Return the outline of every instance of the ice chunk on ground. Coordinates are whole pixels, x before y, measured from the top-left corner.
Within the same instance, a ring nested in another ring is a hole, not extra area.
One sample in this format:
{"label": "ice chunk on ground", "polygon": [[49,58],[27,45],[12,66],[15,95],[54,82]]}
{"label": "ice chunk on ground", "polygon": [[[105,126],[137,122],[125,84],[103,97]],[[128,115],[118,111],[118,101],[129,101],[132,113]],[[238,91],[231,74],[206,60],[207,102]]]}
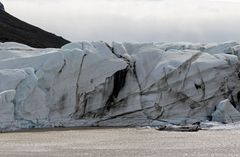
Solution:
{"label": "ice chunk on ground", "polygon": [[230,103],[231,102],[227,99],[222,101],[216,106],[216,110],[212,115],[213,118],[211,119],[214,121],[224,123],[232,123],[240,121],[240,112],[234,108],[234,106]]}

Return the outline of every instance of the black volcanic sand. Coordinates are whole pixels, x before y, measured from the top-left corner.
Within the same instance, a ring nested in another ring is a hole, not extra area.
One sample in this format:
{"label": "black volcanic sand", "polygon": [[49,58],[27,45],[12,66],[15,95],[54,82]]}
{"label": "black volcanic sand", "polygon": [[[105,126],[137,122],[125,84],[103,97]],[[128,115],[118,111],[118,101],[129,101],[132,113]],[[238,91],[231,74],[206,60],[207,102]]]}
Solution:
{"label": "black volcanic sand", "polygon": [[22,21],[2,10],[0,10],[0,42],[16,42],[28,45],[32,47],[39,48],[59,48],[68,43],[70,42],[64,39],[65,38],[60,37],[36,27]]}

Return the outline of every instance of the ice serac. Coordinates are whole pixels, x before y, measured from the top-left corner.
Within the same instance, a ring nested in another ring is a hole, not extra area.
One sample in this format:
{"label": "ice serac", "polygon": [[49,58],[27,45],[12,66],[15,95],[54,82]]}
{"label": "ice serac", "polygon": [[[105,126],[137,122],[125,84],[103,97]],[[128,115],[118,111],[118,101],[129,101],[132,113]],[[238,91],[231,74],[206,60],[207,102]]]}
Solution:
{"label": "ice serac", "polygon": [[230,123],[239,122],[240,120],[240,112],[234,108],[234,107],[227,98],[226,100],[221,101],[216,107],[216,111],[212,114],[213,118],[212,120],[217,122],[226,123]]}
{"label": "ice serac", "polygon": [[240,83],[239,60],[240,45],[235,42],[230,42],[215,44],[169,43],[115,43],[109,44],[102,42],[80,42],[67,44],[60,49],[38,49],[15,43],[0,43],[0,109],[0,126],[1,130],[10,130],[28,128],[87,126],[144,126],[148,125],[153,126],[165,124],[191,124],[206,121],[215,121],[226,123],[238,121],[238,118],[230,119],[239,114],[240,106]]}

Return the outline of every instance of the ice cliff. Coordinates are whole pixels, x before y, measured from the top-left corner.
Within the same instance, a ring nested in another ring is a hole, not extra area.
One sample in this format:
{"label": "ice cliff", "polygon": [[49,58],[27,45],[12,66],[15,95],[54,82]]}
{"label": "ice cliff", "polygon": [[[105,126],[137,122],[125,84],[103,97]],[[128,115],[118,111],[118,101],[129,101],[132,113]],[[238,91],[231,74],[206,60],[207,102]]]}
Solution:
{"label": "ice cliff", "polygon": [[191,124],[206,121],[215,121],[223,123],[229,123],[240,121],[240,79],[239,60],[240,44],[233,42],[214,44],[170,43],[113,43],[109,45],[103,42],[81,42],[68,44],[59,49],[37,49],[16,43],[0,43],[0,130],[12,130],[26,128],[61,127],[82,126],[144,126],[148,125],[153,126],[165,124]]}

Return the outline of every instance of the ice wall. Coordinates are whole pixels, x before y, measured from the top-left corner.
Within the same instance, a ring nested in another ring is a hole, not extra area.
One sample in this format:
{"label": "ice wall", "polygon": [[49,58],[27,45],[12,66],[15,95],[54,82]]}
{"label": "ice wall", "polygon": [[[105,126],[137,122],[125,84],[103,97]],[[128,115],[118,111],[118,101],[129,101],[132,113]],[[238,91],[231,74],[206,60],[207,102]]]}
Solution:
{"label": "ice wall", "polygon": [[61,127],[80,126],[143,126],[148,125],[152,126],[166,124],[190,124],[198,122],[215,120],[224,123],[240,121],[238,114],[240,109],[240,79],[238,55],[240,51],[240,45],[235,42],[230,42],[215,44],[171,43],[113,43],[109,45],[103,42],[81,42],[68,44],[59,49],[35,49],[18,43],[0,43],[0,126],[1,130],[12,130],[26,128]]}

